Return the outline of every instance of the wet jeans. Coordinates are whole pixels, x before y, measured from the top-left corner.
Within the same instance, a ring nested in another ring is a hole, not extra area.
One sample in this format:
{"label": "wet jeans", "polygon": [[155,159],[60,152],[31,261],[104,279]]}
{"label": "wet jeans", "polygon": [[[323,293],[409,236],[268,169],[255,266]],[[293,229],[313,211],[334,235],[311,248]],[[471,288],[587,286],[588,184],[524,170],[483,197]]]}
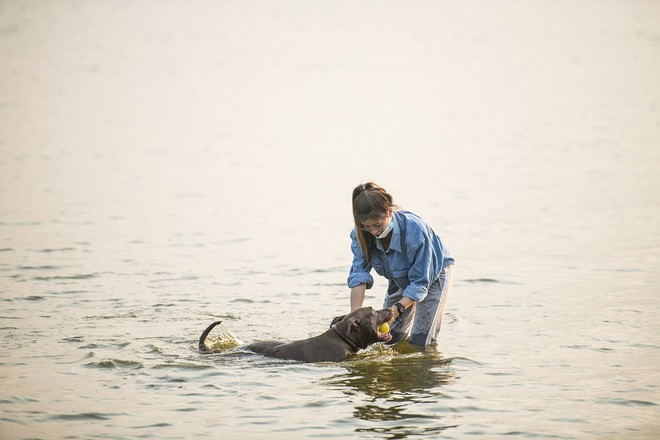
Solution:
{"label": "wet jeans", "polygon": [[[437,338],[444,313],[452,279],[453,264],[442,270],[438,278],[430,285],[427,295],[423,300],[416,302],[410,307],[390,325],[390,332],[393,337],[389,344],[399,342],[409,337],[412,345],[425,346],[437,340]],[[384,307],[390,307],[402,299],[403,288],[385,296]]]}

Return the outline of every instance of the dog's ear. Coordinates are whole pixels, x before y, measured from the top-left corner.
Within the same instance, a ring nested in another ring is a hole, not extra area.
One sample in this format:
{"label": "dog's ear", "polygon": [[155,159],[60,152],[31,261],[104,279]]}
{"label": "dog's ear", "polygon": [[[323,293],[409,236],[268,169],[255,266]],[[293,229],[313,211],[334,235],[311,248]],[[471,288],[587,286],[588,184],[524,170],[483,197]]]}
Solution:
{"label": "dog's ear", "polygon": [[347,315],[342,315],[334,318],[333,319],[330,326],[334,325],[343,320],[346,316]]}

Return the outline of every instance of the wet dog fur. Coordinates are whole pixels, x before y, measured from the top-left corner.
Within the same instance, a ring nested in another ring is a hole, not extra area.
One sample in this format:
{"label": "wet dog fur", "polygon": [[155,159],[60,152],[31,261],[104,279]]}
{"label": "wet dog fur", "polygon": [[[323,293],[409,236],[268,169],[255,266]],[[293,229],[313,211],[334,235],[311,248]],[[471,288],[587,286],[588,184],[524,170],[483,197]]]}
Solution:
{"label": "wet dog fur", "polygon": [[[387,342],[392,339],[390,333],[380,333],[378,329],[383,323],[388,322],[392,319],[392,313],[389,309],[375,310],[370,307],[364,307],[345,315],[334,318],[329,329],[320,335],[306,339],[285,343],[274,341],[264,341],[251,343],[242,348],[274,358],[296,360],[304,362],[336,362],[345,360],[348,356],[377,342]],[[205,339],[214,327],[223,321],[216,321],[207,327],[201,335],[199,341],[199,351],[204,352],[213,352],[205,344]]]}

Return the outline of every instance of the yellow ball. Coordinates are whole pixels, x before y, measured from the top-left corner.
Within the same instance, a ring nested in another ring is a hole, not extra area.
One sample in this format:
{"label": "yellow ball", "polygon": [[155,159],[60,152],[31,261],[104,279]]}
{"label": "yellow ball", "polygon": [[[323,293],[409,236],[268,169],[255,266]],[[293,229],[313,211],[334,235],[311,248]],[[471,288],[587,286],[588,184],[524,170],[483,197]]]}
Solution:
{"label": "yellow ball", "polygon": [[383,323],[378,329],[380,333],[389,333],[389,327],[388,323]]}

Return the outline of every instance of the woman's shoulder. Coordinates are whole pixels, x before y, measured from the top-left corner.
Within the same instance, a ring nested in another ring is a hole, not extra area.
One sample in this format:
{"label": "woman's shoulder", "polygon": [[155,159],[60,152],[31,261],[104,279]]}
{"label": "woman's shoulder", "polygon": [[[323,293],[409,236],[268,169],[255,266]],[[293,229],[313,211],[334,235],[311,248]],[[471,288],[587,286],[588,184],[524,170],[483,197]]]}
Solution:
{"label": "woman's shoulder", "polygon": [[428,237],[429,233],[429,226],[420,216],[410,211],[401,210],[396,212],[400,214],[399,215],[398,221],[405,222],[405,237],[406,243],[413,245],[418,244],[424,241],[424,237]]}
{"label": "woman's shoulder", "polygon": [[399,214],[400,218],[408,224],[412,224],[421,227],[425,227],[426,223],[420,216],[410,211],[404,210],[399,210],[395,213]]}

